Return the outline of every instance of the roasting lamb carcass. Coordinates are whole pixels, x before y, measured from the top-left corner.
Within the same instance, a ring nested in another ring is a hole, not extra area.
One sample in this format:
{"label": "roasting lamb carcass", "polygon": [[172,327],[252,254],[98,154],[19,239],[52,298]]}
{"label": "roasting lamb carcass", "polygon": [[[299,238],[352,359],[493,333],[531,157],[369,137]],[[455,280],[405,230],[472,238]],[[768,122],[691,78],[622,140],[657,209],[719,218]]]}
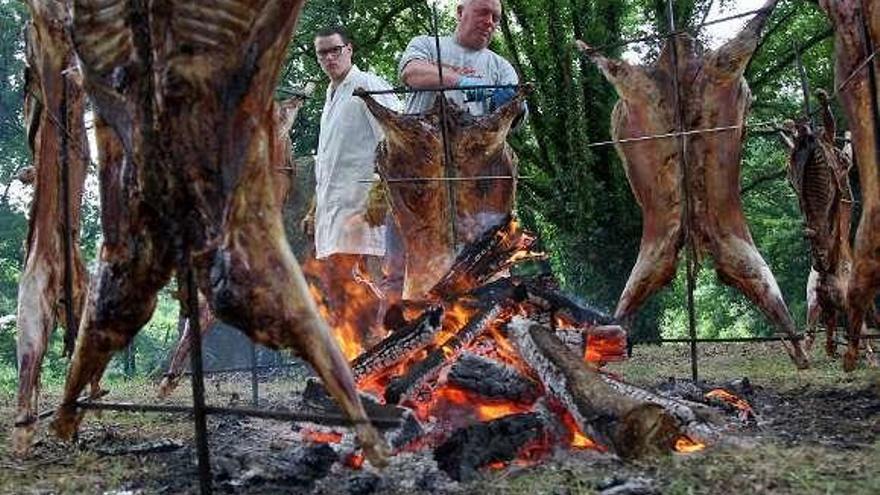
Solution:
{"label": "roasting lamb carcass", "polygon": [[[777,1],[770,0],[737,36],[716,50],[706,51],[689,35],[681,34],[667,40],[659,59],[654,66],[642,66],[605,58],[582,42],[577,42],[616,89],[620,97],[612,115],[612,134],[615,140],[621,140],[673,133],[678,130],[675,103],[674,70],[682,83],[679,87],[685,130],[733,127],[718,132],[618,143],[617,148],[635,196],[643,212],[643,232],[638,259],[619,301],[615,314],[618,319],[629,319],[645,301],[674,277],[679,250],[689,241],[697,254],[711,253],[720,279],[739,290],[760,307],[767,317],[788,337],[796,338],[796,328],[772,273],[755,246],[745,221],[740,194],[740,166],[745,119],[751,97],[743,73],[757,46],[761,31]],[[798,368],[808,367],[808,361],[796,340],[785,346]],[[678,139],[685,139],[685,157],[681,155]],[[687,183],[681,165],[683,161],[687,164]],[[678,67],[673,66],[673,49],[677,54]]]}
{"label": "roasting lamb carcass", "polygon": [[[504,177],[492,179],[445,181],[444,153],[442,140],[440,99],[430,111],[420,114],[401,114],[385,108],[368,95],[359,93],[385,132],[385,139],[380,145],[377,160],[379,171],[389,188],[392,214],[400,229],[406,252],[406,266],[403,297],[409,300],[420,300],[445,275],[454,262],[459,248],[478,239],[485,233],[506,220],[513,207],[516,185],[517,162],[515,154],[506,142],[506,136],[521,110],[526,89],[520,89],[515,97],[492,114],[476,117],[448,102],[446,110],[446,130],[456,177]],[[454,191],[454,201],[450,201],[450,190]]]}
{"label": "roasting lamb carcass", "polygon": [[[76,335],[76,327],[86,291],[86,273],[79,248],[79,228],[82,196],[89,153],[84,122],[85,95],[81,86],[71,43],[65,28],[69,15],[64,2],[45,0],[30,0],[28,4],[31,18],[26,31],[25,109],[28,143],[34,157],[33,172],[34,195],[30,210],[24,269],[19,281],[17,317],[18,333],[17,352],[19,381],[13,435],[13,451],[20,456],[29,452],[37,420],[40,374],[50,335],[59,322],[65,329],[65,356],[72,353]],[[65,239],[65,215],[69,215],[70,235]],[[69,281],[73,301],[68,301],[64,287]],[[69,240],[71,257],[68,271],[67,251]],[[67,318],[68,309],[73,317],[73,326]],[[63,176],[66,167],[66,196]]]}
{"label": "roasting lamb carcass", "polygon": [[[854,370],[858,361],[860,335],[867,312],[871,310],[874,297],[880,287],[880,135],[880,117],[876,103],[880,98],[879,82],[871,79],[871,71],[880,76],[880,57],[875,55],[872,63],[864,63],[880,45],[880,0],[820,0],[820,4],[830,19],[835,31],[835,83],[838,88],[840,100],[852,133],[854,160],[858,169],[862,211],[855,238],[852,273],[847,289],[848,348],[844,357],[844,370]],[[867,20],[867,39],[863,20]]]}
{"label": "roasting lamb carcass", "polygon": [[[274,198],[279,201],[279,208],[283,207],[288,197],[294,170],[292,142],[289,135],[297,115],[305,100],[311,93],[313,86],[309,86],[304,95],[291,98],[275,103],[273,111],[278,137],[274,144],[279,148],[272,154],[282,161],[276,165],[275,170],[276,177]],[[173,353],[169,367],[160,384],[158,392],[159,397],[167,397],[177,386],[184,370],[188,363],[188,359],[192,344],[191,326],[188,318],[184,317],[183,330],[176,348]],[[215,319],[203,295],[199,297],[200,323],[199,327],[203,336],[207,334],[214,324]]]}
{"label": "roasting lamb carcass", "polygon": [[818,96],[823,112],[823,126],[816,132],[807,124],[789,125],[787,141],[792,146],[789,164],[789,179],[798,196],[800,207],[805,219],[805,233],[811,247],[812,267],[808,283],[808,333],[805,347],[808,351],[813,341],[817,321],[821,320],[826,327],[826,353],[830,356],[836,356],[836,344],[834,338],[838,314],[845,314],[847,285],[851,276],[852,254],[850,239],[850,228],[853,200],[848,174],[852,165],[851,159],[841,150],[834,146],[836,127],[826,93],[819,91]]}
{"label": "roasting lamb carcass", "polygon": [[216,317],[243,330],[252,340],[268,346],[294,348],[316,369],[329,391],[352,420],[367,457],[376,465],[384,462],[386,447],[368,420],[355,389],[351,371],[312,301],[302,274],[285,239],[276,184],[278,125],[272,111],[272,94],[287,44],[303,0],[237,1],[213,4],[191,1],[149,3],[99,0],[76,0],[73,5],[72,37],[84,70],[86,88],[122,151],[117,192],[121,202],[111,201],[102,211],[102,227],[105,237],[62,400],[53,425],[61,438],[71,438],[81,418],[75,401],[86,384],[103,373],[113,353],[125,347],[152,315],[158,290],[168,282],[173,271],[192,264],[200,291],[205,295]]}

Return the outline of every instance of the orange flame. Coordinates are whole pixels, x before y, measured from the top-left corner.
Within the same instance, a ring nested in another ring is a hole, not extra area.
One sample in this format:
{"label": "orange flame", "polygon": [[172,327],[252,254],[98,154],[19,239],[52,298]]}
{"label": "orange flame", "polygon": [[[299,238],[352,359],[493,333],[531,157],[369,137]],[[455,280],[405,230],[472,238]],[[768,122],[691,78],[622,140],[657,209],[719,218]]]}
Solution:
{"label": "orange flame", "polygon": [[705,394],[705,398],[710,399],[715,399],[729,404],[739,410],[744,412],[751,413],[753,412],[752,408],[749,403],[745,400],[723,389],[714,389]]}
{"label": "orange flame", "polygon": [[681,453],[692,453],[700,451],[705,449],[706,445],[700,442],[694,440],[684,435],[683,435],[677,439],[674,448],[675,451]]}
{"label": "orange flame", "polygon": [[584,434],[577,424],[573,416],[568,411],[563,409],[560,413],[563,424],[566,426],[570,433],[569,443],[571,447],[578,449],[591,449],[604,450],[590,438]]}

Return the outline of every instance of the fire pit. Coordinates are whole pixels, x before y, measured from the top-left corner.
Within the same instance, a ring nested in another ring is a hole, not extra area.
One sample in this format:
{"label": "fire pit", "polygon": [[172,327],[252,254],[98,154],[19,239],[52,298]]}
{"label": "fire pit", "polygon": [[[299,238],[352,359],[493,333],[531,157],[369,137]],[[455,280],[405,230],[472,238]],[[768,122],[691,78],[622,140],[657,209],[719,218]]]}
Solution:
{"label": "fire pit", "polygon": [[[510,268],[523,260],[541,259],[543,255],[533,250],[537,239],[509,218],[461,251],[448,273],[429,291],[427,300],[406,307],[406,322],[370,348],[357,339],[358,332],[346,331],[336,333],[343,349],[359,351],[350,355],[352,370],[368,414],[401,418],[401,426],[383,431],[386,440],[396,453],[430,453],[439,468],[454,480],[471,480],[480,469],[534,463],[560,449],[590,450],[631,458],[661,453],[698,451],[722,439],[720,411],[730,408],[747,417],[748,404],[726,391],[686,396],[679,393],[659,394],[627,384],[601,369],[605,363],[622,360],[626,351],[626,332],[610,317],[563,294],[554,279],[546,274],[530,277],[510,275]],[[347,431],[313,427],[298,429],[301,440],[334,445],[348,466],[358,468],[363,461]],[[310,380],[302,397],[305,406],[319,412],[338,412],[318,380]]]}

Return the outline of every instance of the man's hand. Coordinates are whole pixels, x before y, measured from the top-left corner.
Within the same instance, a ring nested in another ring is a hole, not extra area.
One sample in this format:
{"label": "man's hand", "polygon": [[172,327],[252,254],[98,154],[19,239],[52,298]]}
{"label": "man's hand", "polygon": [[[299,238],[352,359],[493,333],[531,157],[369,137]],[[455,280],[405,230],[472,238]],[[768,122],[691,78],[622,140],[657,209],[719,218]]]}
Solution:
{"label": "man's hand", "polygon": [[299,224],[300,230],[308,237],[313,237],[315,232],[315,222],[316,204],[316,200],[314,196],[310,202],[309,208],[307,212],[302,219]]}
{"label": "man's hand", "polygon": [[315,219],[312,214],[306,214],[302,219],[299,224],[300,230],[308,237],[314,236]]}

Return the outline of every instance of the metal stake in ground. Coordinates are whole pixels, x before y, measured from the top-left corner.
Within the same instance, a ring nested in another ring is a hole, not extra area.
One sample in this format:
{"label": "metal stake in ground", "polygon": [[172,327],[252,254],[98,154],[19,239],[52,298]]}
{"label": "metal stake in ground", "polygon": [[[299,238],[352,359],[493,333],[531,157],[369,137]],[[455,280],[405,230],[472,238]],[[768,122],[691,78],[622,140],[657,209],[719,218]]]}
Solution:
{"label": "metal stake in ground", "polygon": [[799,47],[793,40],[792,42],[792,46],[795,56],[796,64],[800,75],[801,85],[804,101],[804,109],[805,115],[809,120],[811,128],[815,129],[815,122],[813,113],[811,109],[810,100],[810,88],[809,83],[804,65],[803,65]]}
{"label": "metal stake in ground", "polygon": [[65,296],[65,316],[67,329],[64,341],[64,355],[72,357],[78,329],[73,307],[75,303],[73,289],[73,243],[72,214],[70,206],[70,160],[68,147],[71,137],[68,132],[68,99],[69,81],[66,74],[62,79],[61,103],[60,128],[61,145],[60,150],[61,174],[63,225],[62,229],[64,256],[64,275],[63,288]]}
{"label": "metal stake in ground", "polygon": [[257,354],[256,345],[252,340],[251,345],[251,376],[252,406],[257,408],[259,400],[258,380],[257,367]]}
{"label": "metal stake in ground", "polygon": [[205,405],[201,334],[198,306],[198,295],[194,271],[192,267],[188,248],[185,259],[187,265],[183,271],[185,280],[179,280],[179,284],[183,283],[186,288],[186,303],[192,338],[192,350],[190,354],[192,373],[191,381],[193,396],[194,418],[200,489],[202,495],[210,495],[212,491],[212,478],[206,426],[206,409]]}
{"label": "metal stake in ground", "polygon": [[[698,365],[694,300],[696,259],[695,247],[690,230],[691,214],[691,203],[688,186],[690,182],[688,162],[686,156],[687,146],[686,137],[684,133],[684,109],[680,89],[680,82],[678,64],[677,40],[674,35],[668,39],[671,43],[671,57],[673,81],[673,91],[674,105],[676,109],[676,125],[679,143],[680,165],[682,172],[682,196],[684,204],[683,213],[683,226],[685,247],[685,261],[687,273],[687,303],[692,380],[696,382],[698,378]],[[673,0],[667,0],[668,21],[670,33],[676,33],[673,4]]]}
{"label": "metal stake in ground", "polygon": [[[445,177],[450,178],[456,176],[452,157],[447,128],[448,124],[445,92],[442,88],[434,97],[440,99],[441,122],[440,123],[444,154],[444,165]],[[436,2],[432,6],[433,14],[433,26],[435,46],[437,53],[437,64],[440,87],[445,87],[443,80],[443,68],[439,34],[439,16]],[[449,198],[450,209],[451,213],[450,217],[451,231],[454,247],[457,239],[455,181],[446,181]]]}

